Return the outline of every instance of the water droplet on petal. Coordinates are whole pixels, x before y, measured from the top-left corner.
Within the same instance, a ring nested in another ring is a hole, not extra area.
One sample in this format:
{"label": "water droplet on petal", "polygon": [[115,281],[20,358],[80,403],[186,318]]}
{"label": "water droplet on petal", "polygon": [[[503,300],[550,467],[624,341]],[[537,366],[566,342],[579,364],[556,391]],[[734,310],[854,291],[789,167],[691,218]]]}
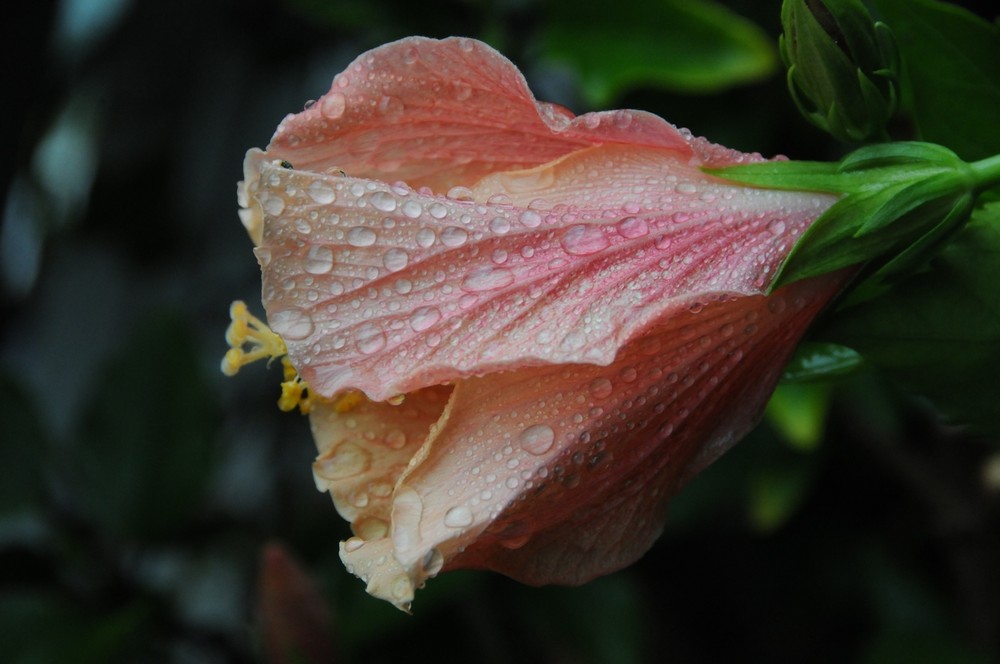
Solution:
{"label": "water droplet on petal", "polygon": [[320,476],[329,480],[337,480],[357,475],[368,469],[371,459],[370,452],[352,442],[348,441],[337,446],[318,458],[314,464],[314,471]]}
{"label": "water droplet on petal", "polygon": [[401,429],[392,429],[386,434],[385,439],[386,445],[393,449],[397,450],[403,448],[406,444],[407,440],[406,435]]}
{"label": "water droplet on petal", "polygon": [[536,228],[541,224],[542,220],[541,215],[533,210],[526,210],[521,213],[519,219],[520,223],[529,228]]}
{"label": "water droplet on petal", "polygon": [[677,193],[684,194],[693,194],[697,192],[697,188],[694,184],[685,182],[677,185],[675,189]]}
{"label": "water droplet on petal", "polygon": [[346,99],[345,95],[339,92],[335,92],[324,96],[320,104],[320,110],[321,114],[330,119],[337,120],[344,114],[346,107]]}
{"label": "water droplet on petal", "polygon": [[429,214],[436,219],[443,219],[447,214],[447,208],[441,203],[436,202],[432,203],[428,209]]}
{"label": "water droplet on petal", "polygon": [[473,523],[473,516],[471,510],[465,506],[458,506],[450,509],[446,514],[444,518],[444,524],[449,527],[458,528],[467,527]]}
{"label": "water droplet on petal", "polygon": [[477,292],[493,290],[505,287],[513,283],[515,279],[514,274],[509,270],[505,268],[487,266],[475,269],[464,278],[461,284],[461,288],[468,292]]}
{"label": "water droplet on petal", "polygon": [[391,272],[396,272],[404,269],[407,265],[409,260],[409,256],[406,251],[398,248],[391,248],[383,255],[383,264],[386,269]]}
{"label": "water droplet on petal", "polygon": [[369,228],[360,226],[354,226],[347,233],[346,238],[349,244],[356,247],[365,247],[373,245],[376,241],[377,237],[375,231]]}
{"label": "water droplet on petal", "polygon": [[311,335],[314,329],[314,323],[312,317],[307,311],[297,308],[291,308],[278,311],[268,317],[271,328],[277,334],[286,340],[302,340]]}
{"label": "water droplet on petal", "polygon": [[593,397],[599,399],[604,399],[611,395],[613,388],[612,382],[607,377],[600,377],[591,382],[589,389],[590,392]]}
{"label": "water droplet on petal", "polygon": [[785,221],[779,219],[772,221],[769,225],[769,230],[775,235],[780,235],[784,233],[786,229]]}
{"label": "water droplet on petal", "polygon": [[386,344],[386,340],[384,332],[377,326],[371,323],[366,323],[357,330],[355,343],[358,350],[364,354],[373,354],[383,349]]}
{"label": "water droplet on petal", "polygon": [[447,193],[447,197],[451,199],[465,201],[470,201],[474,200],[473,193],[469,188],[462,186],[454,186]]}
{"label": "water droplet on petal", "polygon": [[444,245],[452,248],[462,246],[468,238],[468,232],[461,228],[453,226],[448,226],[441,233],[441,240]]}
{"label": "water droplet on petal", "polygon": [[519,443],[522,449],[531,454],[536,455],[542,455],[550,450],[554,442],[554,431],[550,426],[543,424],[535,424],[524,429],[519,436]]}
{"label": "water droplet on petal", "polygon": [[397,207],[397,199],[389,193],[384,191],[376,191],[370,198],[371,205],[382,212],[393,212]]}
{"label": "water droplet on petal", "polygon": [[333,253],[331,249],[324,245],[313,245],[308,251],[305,269],[312,274],[325,274],[331,272],[333,265]]}
{"label": "water droplet on petal", "polygon": [[404,202],[401,208],[402,213],[407,217],[413,219],[417,218],[422,214],[423,210],[419,202],[411,199]]}
{"label": "water droplet on petal", "polygon": [[412,329],[418,332],[427,330],[440,320],[441,316],[440,312],[436,307],[430,306],[418,307],[411,315],[409,321]]}
{"label": "water droplet on petal", "polygon": [[627,239],[635,239],[647,235],[649,230],[647,223],[644,219],[633,217],[628,217],[620,222],[618,226],[618,231],[621,236]]}
{"label": "water droplet on petal", "polygon": [[560,244],[567,253],[581,256],[594,254],[608,247],[610,243],[604,232],[596,226],[580,224],[570,227],[560,240]]}
{"label": "water droplet on petal", "polygon": [[428,248],[433,245],[436,239],[435,233],[432,229],[424,227],[419,230],[416,235],[416,243],[422,248]]}
{"label": "water droplet on petal", "polygon": [[281,214],[285,207],[285,200],[279,196],[269,195],[262,202],[262,207],[265,213],[273,216],[277,216]]}
{"label": "water droplet on petal", "polygon": [[307,190],[308,195],[318,204],[324,205],[332,203],[335,199],[335,192],[329,185],[322,181],[317,180],[311,183]]}
{"label": "water droplet on petal", "polygon": [[490,230],[499,235],[503,235],[509,232],[511,228],[510,222],[505,217],[496,217],[490,221]]}

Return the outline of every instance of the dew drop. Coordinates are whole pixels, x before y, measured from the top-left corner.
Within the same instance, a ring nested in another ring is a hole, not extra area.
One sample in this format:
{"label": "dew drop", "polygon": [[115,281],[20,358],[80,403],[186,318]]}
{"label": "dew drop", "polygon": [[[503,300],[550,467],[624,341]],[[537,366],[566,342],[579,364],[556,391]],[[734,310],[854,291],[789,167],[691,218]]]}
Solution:
{"label": "dew drop", "polygon": [[308,251],[305,269],[308,272],[316,275],[329,273],[332,269],[333,265],[333,253],[331,249],[324,245],[314,245]]}
{"label": "dew drop", "polygon": [[769,226],[769,230],[775,235],[780,235],[784,233],[786,229],[786,225],[784,221],[779,219],[774,221],[770,222]]}
{"label": "dew drop", "polygon": [[607,377],[600,377],[591,382],[589,389],[590,393],[594,398],[603,399],[611,395],[613,388],[612,382]]}
{"label": "dew drop", "polygon": [[409,260],[409,256],[405,250],[397,248],[391,248],[383,256],[383,264],[386,269],[391,272],[397,272],[403,269],[407,266]]}
{"label": "dew drop", "polygon": [[280,215],[283,211],[285,207],[285,200],[279,196],[270,195],[262,201],[262,209],[268,214],[274,216]]}
{"label": "dew drop", "polygon": [[407,217],[413,219],[417,218],[422,214],[423,210],[419,202],[411,199],[404,202],[401,208],[402,213]]}
{"label": "dew drop", "polygon": [[647,235],[649,231],[648,226],[646,221],[640,218],[634,217],[628,217],[620,222],[617,228],[620,235],[627,239],[635,239]]}
{"label": "dew drop", "polygon": [[329,185],[322,181],[316,180],[311,183],[307,190],[308,194],[316,204],[325,205],[334,202],[335,198],[335,192]]}
{"label": "dew drop", "polygon": [[447,527],[458,528],[467,527],[473,523],[473,516],[471,510],[465,506],[458,506],[450,509],[446,514],[444,518],[444,523]]}
{"label": "dew drop", "polygon": [[349,244],[356,247],[365,247],[373,245],[376,241],[377,237],[375,231],[369,228],[360,226],[354,226],[347,233],[346,238]]}
{"label": "dew drop", "polygon": [[270,326],[275,333],[287,340],[302,340],[311,335],[314,329],[314,323],[312,317],[307,311],[297,308],[291,308],[278,311],[269,317]]}
{"label": "dew drop", "polygon": [[368,469],[372,458],[368,451],[349,440],[332,449],[317,459],[313,467],[316,474],[327,480],[337,480],[357,475]]}
{"label": "dew drop", "polygon": [[440,320],[441,316],[439,309],[433,306],[425,306],[415,309],[410,317],[409,321],[411,328],[415,331],[420,332],[428,329]]}
{"label": "dew drop", "polygon": [[684,194],[693,194],[697,192],[697,188],[694,184],[685,182],[677,185],[675,189],[677,193]]}
{"label": "dew drop", "polygon": [[510,222],[505,217],[495,217],[490,222],[490,230],[499,235],[503,235],[509,232],[511,228]]}
{"label": "dew drop", "polygon": [[470,201],[474,200],[473,193],[469,188],[462,186],[454,186],[447,193],[447,197],[454,200],[466,201]]}
{"label": "dew drop", "polygon": [[432,203],[428,209],[429,214],[436,219],[442,219],[447,216],[447,208],[441,203],[436,202]]}
{"label": "dew drop", "polygon": [[398,204],[396,198],[389,193],[384,191],[376,191],[370,198],[371,205],[382,212],[392,212],[396,210]]}
{"label": "dew drop", "polygon": [[608,247],[610,243],[600,228],[590,225],[572,225],[560,240],[560,244],[567,253],[582,256],[594,254]]}
{"label": "dew drop", "polygon": [[464,278],[461,284],[461,288],[468,292],[477,292],[493,290],[505,287],[513,283],[515,279],[514,274],[508,269],[498,267],[487,266],[475,269]]}
{"label": "dew drop", "polygon": [[384,332],[377,326],[371,323],[366,323],[357,330],[355,343],[359,352],[368,355],[375,353],[383,349],[386,344],[386,340]]}
{"label": "dew drop", "polygon": [[519,219],[520,223],[526,227],[531,228],[536,228],[541,224],[542,220],[541,215],[533,210],[525,210],[520,214]]}
{"label": "dew drop", "polygon": [[519,443],[522,449],[529,453],[537,456],[543,455],[550,450],[554,442],[554,431],[550,426],[543,424],[535,424],[524,429],[519,436]]}
{"label": "dew drop", "polygon": [[324,96],[320,103],[320,110],[321,114],[329,119],[337,120],[344,114],[346,107],[346,99],[345,95],[339,92],[335,92]]}
{"label": "dew drop", "polygon": [[468,240],[468,232],[461,228],[453,226],[448,226],[441,233],[441,240],[444,245],[453,248],[461,246]]}
{"label": "dew drop", "polygon": [[433,245],[436,239],[436,234],[432,229],[425,227],[419,230],[416,235],[416,243],[422,248],[428,248]]}
{"label": "dew drop", "polygon": [[385,444],[392,449],[398,450],[404,447],[407,441],[406,434],[400,429],[391,429],[385,436]]}

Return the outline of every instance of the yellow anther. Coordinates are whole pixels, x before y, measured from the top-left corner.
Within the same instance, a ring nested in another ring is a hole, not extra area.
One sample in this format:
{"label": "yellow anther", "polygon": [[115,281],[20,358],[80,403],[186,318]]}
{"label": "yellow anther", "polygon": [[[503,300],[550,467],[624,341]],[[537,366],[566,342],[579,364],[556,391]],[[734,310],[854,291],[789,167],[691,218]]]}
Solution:
{"label": "yellow anther", "polygon": [[279,409],[285,412],[290,412],[297,407],[302,415],[311,412],[312,404],[311,396],[308,392],[308,386],[301,378],[287,357],[282,357],[282,363],[284,380],[281,384],[282,394],[278,401]]}
{"label": "yellow anther", "polygon": [[261,320],[250,314],[244,302],[235,300],[230,307],[231,322],[226,332],[226,339],[231,348],[225,355],[221,364],[221,371],[228,376],[235,375],[242,366],[261,359],[271,359],[284,356],[287,350],[282,338],[275,333]]}
{"label": "yellow anther", "polygon": [[357,390],[348,390],[335,399],[333,406],[333,411],[339,414],[348,412],[366,400],[366,398],[362,392]]}
{"label": "yellow anther", "polygon": [[222,372],[228,376],[235,375],[241,367],[252,362],[263,359],[271,360],[281,358],[283,372],[282,393],[277,404],[281,410],[287,412],[298,408],[302,414],[307,414],[311,409],[311,399],[307,384],[303,381],[286,355],[287,349],[283,340],[262,321],[250,313],[243,301],[234,301],[230,309],[231,322],[226,332],[226,340],[231,347],[226,353],[221,364]]}

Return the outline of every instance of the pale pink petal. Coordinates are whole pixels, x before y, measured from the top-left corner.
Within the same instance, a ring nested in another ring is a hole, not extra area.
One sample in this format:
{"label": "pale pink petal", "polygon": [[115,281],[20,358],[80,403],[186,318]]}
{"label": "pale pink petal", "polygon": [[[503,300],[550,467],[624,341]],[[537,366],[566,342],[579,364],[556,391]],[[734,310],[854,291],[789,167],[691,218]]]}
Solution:
{"label": "pale pink petal", "polygon": [[411,467],[402,474],[394,494],[391,529],[387,538],[353,539],[342,547],[343,561],[369,583],[369,592],[398,603],[442,568],[486,567],[530,583],[579,583],[629,564],[646,551],[662,529],[667,499],[698,471],[729,447],[754,424],[801,333],[839,286],[838,275],[792,285],[770,297],[744,296],[687,302],[691,308],[657,322],[649,333],[625,346],[610,366],[572,365],[537,367],[464,380],[456,385],[445,414]]}
{"label": "pale pink petal", "polygon": [[372,402],[360,396],[349,396],[338,402],[316,401],[310,414],[312,430],[318,453],[313,469],[317,489],[329,491],[339,514],[351,523],[354,533],[367,539],[376,539],[387,534],[391,515],[392,494],[399,476],[426,440],[431,426],[439,420],[451,391],[451,387],[433,387],[412,393],[401,403]]}
{"label": "pale pink petal", "polygon": [[271,325],[286,341],[291,359],[314,391],[329,396],[346,387],[361,389],[376,401],[426,386],[501,369],[564,362],[611,363],[622,346],[690,294],[761,293],[781,260],[806,227],[834,200],[828,196],[737,187],[709,177],[672,150],[611,145],[581,150],[531,171],[500,173],[450,198],[385,183],[288,169],[258,153],[248,155],[246,196],[263,231],[257,253],[263,272],[263,298]]}
{"label": "pale pink petal", "polygon": [[268,158],[289,160],[296,168],[322,172],[340,169],[352,176],[390,181],[403,180],[415,187],[427,185],[442,194],[455,185],[471,185],[489,173],[538,166],[585,146],[614,142],[676,150],[687,158],[695,153],[691,138],[656,116],[636,110],[596,113],[576,118],[568,111],[550,104],[536,102],[520,72],[509,60],[482,42],[458,38],[439,40],[413,36],[366,52],[334,79],[330,91],[305,111],[284,118],[268,147]]}

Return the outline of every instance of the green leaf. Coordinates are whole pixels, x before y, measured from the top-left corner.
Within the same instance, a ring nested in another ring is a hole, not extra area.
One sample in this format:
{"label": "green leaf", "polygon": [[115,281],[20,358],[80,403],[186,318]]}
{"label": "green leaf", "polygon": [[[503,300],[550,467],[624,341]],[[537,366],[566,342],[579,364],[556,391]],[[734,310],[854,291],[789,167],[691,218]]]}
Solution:
{"label": "green leaf", "polygon": [[214,399],[203,378],[198,352],[189,331],[176,319],[164,317],[151,321],[134,334],[119,356],[109,365],[96,391],[97,397],[85,415],[84,431],[72,470],[83,509],[109,531],[120,536],[159,538],[187,524],[199,508],[212,470],[214,418]]}
{"label": "green leaf", "polygon": [[903,63],[904,100],[913,116],[922,140],[945,144],[965,160],[984,158],[1000,151],[1000,134],[997,130],[997,110],[1000,104],[1000,28],[953,4],[929,0],[870,0],[880,18],[887,23],[894,33]]}
{"label": "green leaf", "polygon": [[586,99],[594,106],[606,106],[624,89],[638,85],[658,85],[677,92],[698,93],[714,92],[732,86],[759,80],[775,72],[778,61],[773,43],[758,26],[718,4],[705,0],[621,0],[612,5],[564,0],[555,0],[549,4],[552,17],[545,26],[544,45],[548,59],[568,64],[580,74]]}
{"label": "green leaf", "polygon": [[811,451],[816,449],[822,438],[826,416],[830,405],[829,384],[809,383],[797,385],[782,384],[776,389],[769,402],[766,412],[767,419],[792,447],[801,451]]}
{"label": "green leaf", "polygon": [[882,368],[913,392],[929,398],[956,421],[971,424],[986,432],[1000,434],[1000,383],[996,380],[1000,372],[1000,278],[1000,204],[991,204],[977,211],[970,222],[929,264],[928,268],[896,283],[893,288],[865,301],[837,312],[816,334],[819,339],[847,346],[861,354],[867,362]]}
{"label": "green leaf", "polygon": [[801,343],[792,359],[786,367],[781,380],[786,383],[797,383],[830,379],[854,373],[864,365],[863,358],[854,350],[841,345],[808,341]]}

